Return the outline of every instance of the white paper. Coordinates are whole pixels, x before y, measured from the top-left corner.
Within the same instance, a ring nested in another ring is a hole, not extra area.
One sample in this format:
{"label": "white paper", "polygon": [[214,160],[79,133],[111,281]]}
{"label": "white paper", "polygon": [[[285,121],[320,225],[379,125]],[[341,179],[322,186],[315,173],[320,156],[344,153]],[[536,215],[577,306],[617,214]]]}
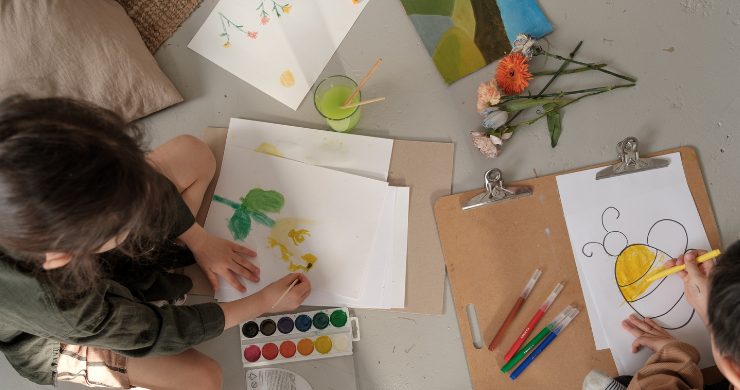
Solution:
{"label": "white paper", "polygon": [[[361,292],[387,189],[387,183],[263,154],[227,145],[225,151],[220,176],[205,226],[208,232],[222,238],[231,240],[257,252],[258,257],[249,259],[261,270],[259,283],[239,279],[249,289],[244,296],[249,295],[287,274],[289,264],[307,266],[306,259],[312,256],[319,259],[306,275],[311,280],[313,289],[354,298],[358,297]],[[255,190],[276,191],[284,196],[284,205],[280,211],[251,217],[251,231],[243,241],[235,240],[228,224],[242,203],[241,199]],[[215,200],[219,196],[236,203],[234,207]],[[268,227],[259,220],[272,219],[275,227]],[[290,252],[286,257],[290,262],[281,260],[283,250]],[[221,286],[229,285],[221,279]]]}
{"label": "white paper", "polygon": [[[589,309],[589,316],[599,319],[615,361],[620,362],[619,375],[633,375],[642,367],[653,352],[644,347],[636,354],[631,354],[631,345],[635,338],[621,327],[621,321],[636,312],[649,317],[659,316],[654,321],[666,328],[677,328],[668,331],[677,339],[694,345],[701,353],[700,369],[714,365],[708,331],[683,296],[683,284],[676,274],[652,283],[629,304],[625,295],[645,278],[639,277],[650,267],[631,267],[640,258],[650,259],[646,264],[658,265],[691,249],[711,249],[699,215],[687,184],[679,152],[660,158],[670,158],[671,164],[665,168],[596,181],[594,176],[600,168],[559,176],[557,180],[565,217],[585,296],[591,296],[598,315]],[[636,276],[633,280],[622,279],[623,288],[618,287],[617,270],[633,269]],[[645,248],[658,255],[643,256],[637,252]],[[634,257],[628,259],[625,253],[633,253]]]}
{"label": "white paper", "polygon": [[[394,216],[397,188],[389,186],[380,219],[380,224],[374,244],[370,262],[364,283],[362,292],[358,299],[351,299],[343,296],[315,290],[306,298],[302,305],[313,306],[345,306],[355,308],[391,309],[390,304],[384,305],[383,297],[386,290],[391,290],[386,287],[386,271],[389,266],[389,261],[393,239],[394,225]],[[390,285],[390,279],[387,284]]]}
{"label": "white paper", "polygon": [[280,156],[293,160],[324,167],[383,181],[387,180],[393,144],[393,140],[320,130],[310,129],[277,124],[232,118],[229,125],[229,131],[226,144]]}
{"label": "white paper", "polygon": [[294,372],[288,370],[276,368],[264,368],[260,369],[247,370],[246,374],[247,390],[313,390],[310,384],[302,377]]}
{"label": "white paper", "polygon": [[407,255],[408,223],[410,188],[406,187],[399,187],[397,192],[395,212],[394,234],[393,243],[391,295],[391,307],[395,309],[400,309],[405,307],[405,296]]}
{"label": "white paper", "polygon": [[[301,103],[368,2],[364,0],[358,4],[345,0],[303,0],[288,4],[271,0],[220,0],[187,47],[291,108],[296,110]],[[265,9],[257,9],[262,4]]]}

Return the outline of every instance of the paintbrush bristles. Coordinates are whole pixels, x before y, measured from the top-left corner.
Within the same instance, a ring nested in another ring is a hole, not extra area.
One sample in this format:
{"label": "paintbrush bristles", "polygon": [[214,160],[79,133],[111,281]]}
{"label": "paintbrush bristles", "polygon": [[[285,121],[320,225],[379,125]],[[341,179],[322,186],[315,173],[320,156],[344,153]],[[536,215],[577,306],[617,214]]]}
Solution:
{"label": "paintbrush bristles", "polygon": [[344,103],[343,106],[344,106],[348,105],[359,91],[364,85],[370,77],[380,64],[382,61],[382,59],[379,59],[373,67],[361,82],[353,91],[349,97]]}
{"label": "paintbrush bristles", "polygon": [[345,109],[363,105],[366,104],[375,102],[380,101],[385,99],[385,97],[382,97],[378,98],[372,99],[365,101],[363,101],[351,104],[340,106],[340,109]]}

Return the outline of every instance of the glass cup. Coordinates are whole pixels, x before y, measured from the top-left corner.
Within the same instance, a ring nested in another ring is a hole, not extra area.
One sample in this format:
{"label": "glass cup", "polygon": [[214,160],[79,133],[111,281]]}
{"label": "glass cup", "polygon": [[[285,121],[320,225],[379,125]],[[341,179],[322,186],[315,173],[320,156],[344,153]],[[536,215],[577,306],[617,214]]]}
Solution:
{"label": "glass cup", "polygon": [[[340,75],[336,75],[324,79],[317,87],[314,94],[314,103],[317,110],[324,119],[331,130],[338,132],[348,132],[354,129],[359,122],[360,118],[361,107],[357,106],[345,109],[340,108],[358,85],[353,80],[345,76]],[[350,103],[355,103],[361,101],[361,91],[358,92]]]}

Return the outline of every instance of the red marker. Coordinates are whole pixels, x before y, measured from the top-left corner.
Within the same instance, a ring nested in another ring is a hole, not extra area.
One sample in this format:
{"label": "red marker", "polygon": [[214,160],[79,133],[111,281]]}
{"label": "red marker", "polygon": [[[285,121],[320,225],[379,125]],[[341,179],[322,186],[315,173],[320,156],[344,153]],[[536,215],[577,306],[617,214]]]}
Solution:
{"label": "red marker", "polygon": [[523,343],[553,302],[563,288],[563,284],[558,284],[556,287],[534,316],[522,333],[504,357],[504,361],[508,362],[516,354]]}
{"label": "red marker", "polygon": [[536,270],[512,309],[492,341],[489,346],[489,350],[493,351],[503,337],[510,324],[513,320],[515,316],[524,302],[525,301],[542,272],[540,270]]}

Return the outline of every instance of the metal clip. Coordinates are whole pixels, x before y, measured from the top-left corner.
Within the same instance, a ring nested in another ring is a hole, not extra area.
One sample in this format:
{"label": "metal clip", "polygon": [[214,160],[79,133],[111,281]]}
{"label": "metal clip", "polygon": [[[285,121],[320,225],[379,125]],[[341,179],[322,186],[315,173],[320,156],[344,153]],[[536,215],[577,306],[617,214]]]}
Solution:
{"label": "metal clip", "polygon": [[659,158],[639,158],[638,141],[635,137],[628,137],[617,144],[617,148],[618,158],[622,161],[616,164],[599,171],[596,175],[597,180],[638,172],[667,167],[671,160]]}
{"label": "metal clip", "polygon": [[498,169],[491,169],[485,173],[485,186],[487,191],[474,197],[463,204],[462,209],[467,210],[487,205],[527,196],[533,193],[531,189],[527,187],[504,187],[504,182],[502,178],[502,172]]}

